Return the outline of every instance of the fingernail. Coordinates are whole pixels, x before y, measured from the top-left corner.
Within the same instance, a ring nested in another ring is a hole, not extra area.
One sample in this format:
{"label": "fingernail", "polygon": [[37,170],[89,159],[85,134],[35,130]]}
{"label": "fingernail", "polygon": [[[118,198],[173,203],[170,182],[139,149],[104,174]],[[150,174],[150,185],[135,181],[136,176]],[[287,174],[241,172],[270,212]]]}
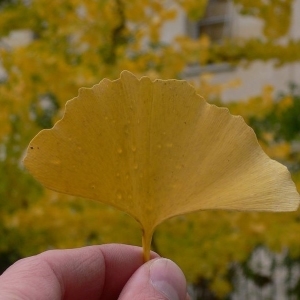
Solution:
{"label": "fingernail", "polygon": [[186,299],[186,282],[185,277],[181,270],[175,263],[170,260],[162,258],[154,260],[150,267],[150,278],[152,286],[168,300],[181,300]]}

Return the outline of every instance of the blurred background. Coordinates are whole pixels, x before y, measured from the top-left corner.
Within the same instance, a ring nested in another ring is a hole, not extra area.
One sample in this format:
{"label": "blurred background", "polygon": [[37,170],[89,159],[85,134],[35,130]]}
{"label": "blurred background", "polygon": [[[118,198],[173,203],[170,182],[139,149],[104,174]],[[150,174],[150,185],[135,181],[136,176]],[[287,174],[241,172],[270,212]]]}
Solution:
{"label": "blurred background", "polygon": [[[268,155],[287,166],[296,184],[300,189],[300,0],[89,0],[0,0],[0,268],[1,272],[17,259],[49,249],[77,247],[111,242],[141,245],[140,227],[127,215],[98,203],[55,193],[44,189],[24,169],[22,162],[29,141],[43,128],[50,128],[62,116],[66,101],[76,96],[80,87],[90,87],[104,78],[117,79],[121,71],[126,69],[138,76],[167,79],[172,78],[187,79],[211,103],[228,107],[232,114],[242,115],[247,123],[254,128],[261,145]],[[159,227],[153,238],[153,249],[163,256],[173,259],[183,270],[190,284],[190,293],[194,299],[300,299],[300,211],[292,213],[248,213],[215,211],[195,213],[171,219]]]}

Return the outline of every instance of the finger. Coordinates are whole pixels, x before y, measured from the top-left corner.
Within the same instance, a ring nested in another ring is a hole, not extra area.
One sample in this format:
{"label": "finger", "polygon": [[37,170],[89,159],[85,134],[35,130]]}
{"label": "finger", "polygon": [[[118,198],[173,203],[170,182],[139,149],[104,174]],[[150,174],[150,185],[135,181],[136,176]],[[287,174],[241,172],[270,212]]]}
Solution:
{"label": "finger", "polygon": [[[143,264],[141,248],[132,246],[125,245],[109,244],[111,245],[93,246],[68,250],[53,250],[42,253],[42,254],[21,260],[10,267],[0,278],[0,300],[19,299],[59,300],[64,299],[68,300],[85,299],[117,299],[124,285],[136,270]],[[153,253],[152,256],[158,256]]]}
{"label": "finger", "polygon": [[176,264],[168,259],[158,258],[147,263],[142,266],[135,272],[127,283],[122,292],[119,299],[122,300],[153,299],[160,300],[187,300],[187,288],[185,276]]}

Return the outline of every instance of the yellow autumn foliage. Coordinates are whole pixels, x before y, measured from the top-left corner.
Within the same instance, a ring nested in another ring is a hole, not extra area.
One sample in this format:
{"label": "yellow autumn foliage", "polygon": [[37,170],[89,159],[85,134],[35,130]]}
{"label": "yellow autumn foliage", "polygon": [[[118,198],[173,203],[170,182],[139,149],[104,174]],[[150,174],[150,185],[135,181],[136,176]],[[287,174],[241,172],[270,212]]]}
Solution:
{"label": "yellow autumn foliage", "polygon": [[[0,83],[0,255],[8,253],[26,257],[51,248],[62,248],[114,242],[140,245],[140,230],[135,221],[125,214],[96,202],[59,195],[42,189],[25,171],[21,163],[26,148],[31,138],[45,126],[51,127],[62,116],[66,100],[76,96],[80,86],[93,86],[102,78],[116,79],[124,68],[134,73],[137,77],[148,76],[153,80],[157,78],[179,78],[187,63],[196,61],[203,64],[224,59],[237,64],[244,59],[249,62],[258,59],[274,59],[280,64],[299,61],[299,42],[293,41],[278,45],[277,38],[283,36],[290,24],[290,1],[257,1],[235,0],[236,4],[246,13],[263,18],[266,40],[232,41],[214,46],[206,37],[196,40],[177,36],[172,44],[161,44],[157,38],[159,29],[176,16],[176,7],[167,5],[168,1],[120,0],[83,2],[79,0],[56,1],[34,0],[30,1],[16,1],[11,5],[0,7],[0,37],[6,36],[14,29],[32,29],[35,38],[28,45],[12,48],[1,48],[1,61],[8,75],[8,81]],[[292,257],[299,258],[299,210],[293,213],[274,214],[270,213],[210,212],[193,213],[182,217],[176,217],[159,226],[154,236],[153,248],[162,255],[175,260],[188,276],[189,282],[196,283],[201,276],[208,278],[216,294],[224,296],[230,288],[225,276],[231,261],[244,262],[257,244],[263,244],[278,252],[288,248]],[[272,111],[277,100],[269,87],[253,99],[229,105],[231,113],[241,115],[249,123],[254,115],[261,121]],[[275,133],[266,129],[261,135],[260,143],[271,158],[296,162],[288,142],[276,140]],[[226,84],[216,85],[206,75],[197,81],[199,95],[204,93],[207,99],[216,99]],[[176,0],[176,4],[192,17],[196,19],[204,13],[206,2],[197,0],[186,1]],[[288,95],[278,102],[280,112],[293,105],[293,95]],[[300,191],[300,172],[293,172],[292,178]],[[41,109],[41,104],[58,104],[49,110]],[[282,12],[279,17],[274,13],[279,7]],[[48,124],[42,125],[45,118]]]}

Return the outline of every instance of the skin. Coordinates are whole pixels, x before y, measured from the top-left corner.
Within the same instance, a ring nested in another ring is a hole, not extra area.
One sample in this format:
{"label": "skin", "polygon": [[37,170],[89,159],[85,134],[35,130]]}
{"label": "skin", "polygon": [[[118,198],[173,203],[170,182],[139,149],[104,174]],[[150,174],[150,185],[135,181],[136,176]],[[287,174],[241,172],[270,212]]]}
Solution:
{"label": "skin", "polygon": [[96,300],[112,299],[131,300],[143,299],[172,300],[184,300],[189,299],[186,290],[186,281],[182,272],[176,264],[153,253],[151,255],[152,260],[143,264],[141,248],[127,245],[113,244],[93,246],[75,249],[61,250],[52,250],[20,260],[7,269],[0,277],[0,300],[56,300],[60,299],[69,300],[83,299]]}

